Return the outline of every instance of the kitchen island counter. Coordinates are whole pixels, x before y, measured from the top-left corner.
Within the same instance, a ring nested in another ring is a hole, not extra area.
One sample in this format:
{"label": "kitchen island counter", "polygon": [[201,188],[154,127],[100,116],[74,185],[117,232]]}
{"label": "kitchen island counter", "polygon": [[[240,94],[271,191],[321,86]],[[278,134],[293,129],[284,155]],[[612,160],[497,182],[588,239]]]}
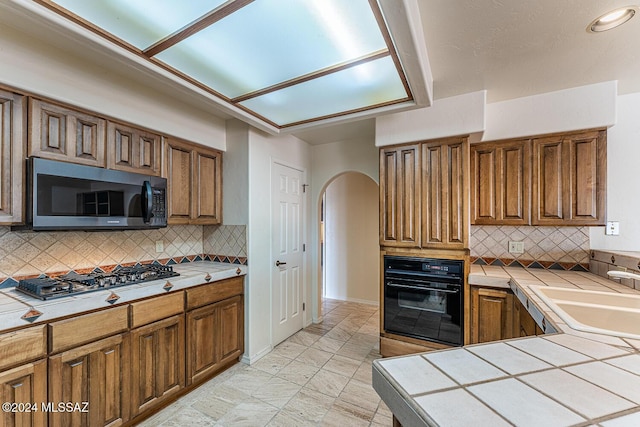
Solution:
{"label": "kitchen island counter", "polygon": [[630,426],[640,425],[640,341],[613,336],[575,331],[568,326],[528,289],[530,284],[625,293],[639,292],[593,274],[581,272],[556,272],[547,270],[473,266],[469,282],[483,285],[508,286],[516,293],[521,301],[529,301],[531,314],[543,315],[550,328],[562,333],[473,345],[460,348],[378,360],[373,363],[373,386],[403,426],[465,426],[469,425],[506,426],[571,426],[575,425]]}

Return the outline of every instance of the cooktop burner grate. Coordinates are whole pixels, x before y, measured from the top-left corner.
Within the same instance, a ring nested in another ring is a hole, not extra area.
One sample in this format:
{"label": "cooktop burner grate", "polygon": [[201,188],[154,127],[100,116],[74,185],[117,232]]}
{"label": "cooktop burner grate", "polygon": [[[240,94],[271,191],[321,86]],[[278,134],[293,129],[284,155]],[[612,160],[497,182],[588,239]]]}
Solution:
{"label": "cooktop burner grate", "polygon": [[152,264],[127,267],[118,267],[110,273],[96,272],[85,274],[80,274],[73,272],[53,278],[46,277],[20,280],[16,290],[38,299],[45,300],[118,287],[179,276],[179,273],[172,271],[174,267]]}

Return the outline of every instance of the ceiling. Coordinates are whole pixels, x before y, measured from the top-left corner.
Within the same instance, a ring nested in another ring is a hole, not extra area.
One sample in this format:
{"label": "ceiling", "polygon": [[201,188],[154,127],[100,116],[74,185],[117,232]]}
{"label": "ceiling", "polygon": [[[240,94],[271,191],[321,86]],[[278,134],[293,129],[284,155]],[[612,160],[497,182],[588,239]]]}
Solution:
{"label": "ceiling", "polygon": [[[433,100],[486,89],[488,103],[617,79],[619,94],[640,92],[640,14],[619,28],[596,34],[587,32],[586,27],[595,18],[610,10],[628,5],[627,1],[615,0],[538,0],[534,1],[500,0],[416,0],[433,79]],[[293,131],[295,135],[312,144],[316,144],[374,136],[375,120],[367,117],[333,125],[324,123]],[[230,112],[208,101],[197,93],[187,96],[185,87],[177,89],[192,103],[209,108],[212,113],[227,118]],[[29,32],[47,34],[51,40],[51,28],[43,27],[39,30],[28,28]],[[14,16],[0,16],[0,21],[21,21]],[[131,68],[140,74],[142,66],[134,63]],[[161,88],[162,79],[148,79]],[[399,49],[400,58],[407,54]],[[73,45],[67,36],[65,43]],[[96,56],[96,61],[107,61]],[[19,3],[25,0],[10,0]]]}
{"label": "ceiling", "polygon": [[[534,1],[502,0],[417,0],[433,78],[433,94],[435,100],[481,90],[487,90],[487,103],[495,102],[617,79],[619,94],[640,92],[640,14],[621,27],[601,33],[587,33],[586,28],[592,20],[611,10],[629,5],[628,0],[538,0]],[[337,140],[340,136],[329,127],[308,130],[302,137],[312,143]],[[375,126],[373,120],[343,126],[339,129],[347,136],[353,136],[352,130],[371,131]]]}

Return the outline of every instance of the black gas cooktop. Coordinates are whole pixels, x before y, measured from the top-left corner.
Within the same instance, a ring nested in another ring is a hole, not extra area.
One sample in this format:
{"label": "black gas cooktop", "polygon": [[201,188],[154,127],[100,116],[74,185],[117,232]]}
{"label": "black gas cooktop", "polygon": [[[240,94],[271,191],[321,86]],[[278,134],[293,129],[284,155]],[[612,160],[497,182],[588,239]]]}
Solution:
{"label": "black gas cooktop", "polygon": [[19,291],[33,297],[44,300],[74,295],[89,292],[114,288],[133,284],[179,276],[179,273],[173,271],[173,267],[154,264],[147,264],[128,267],[118,267],[109,273],[96,271],[88,274],[78,274],[74,272],[65,275],[52,278],[37,278],[20,280],[16,288]]}

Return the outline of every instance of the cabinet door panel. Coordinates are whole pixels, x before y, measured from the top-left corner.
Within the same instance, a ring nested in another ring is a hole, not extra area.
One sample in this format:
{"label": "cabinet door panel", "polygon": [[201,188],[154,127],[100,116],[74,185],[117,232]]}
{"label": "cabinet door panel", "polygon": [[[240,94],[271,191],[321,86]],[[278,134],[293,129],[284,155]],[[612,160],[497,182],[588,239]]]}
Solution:
{"label": "cabinet door panel", "polygon": [[215,329],[218,323],[218,311],[214,305],[209,305],[193,311],[187,314],[187,346],[189,354],[187,360],[187,382],[190,383],[206,373],[208,369],[212,368],[219,360],[218,346],[215,340]]}
{"label": "cabinet door panel", "polygon": [[534,140],[534,159],[536,163],[534,167],[533,193],[534,209],[532,221],[534,225],[556,224],[564,219],[563,208],[568,201],[563,192],[564,172],[566,174],[568,163],[561,136],[552,138]]}
{"label": "cabinet door panel", "polygon": [[31,98],[29,120],[30,138],[28,155],[33,156],[82,164],[101,167],[106,167],[105,149],[106,145],[106,121],[102,118],[54,104]]}
{"label": "cabinet door panel", "polygon": [[191,151],[184,146],[167,143],[168,197],[168,221],[172,224],[186,224],[190,221],[192,192],[191,189],[191,173],[192,169],[191,162]]}
{"label": "cabinet door panel", "polygon": [[488,288],[477,287],[473,286],[471,290],[471,344],[494,341],[511,338],[514,336],[513,325],[513,295],[510,291]]}
{"label": "cabinet door panel", "polygon": [[221,204],[222,200],[220,192],[220,183],[222,179],[221,160],[221,153],[213,152],[196,151],[194,154],[194,175],[193,217],[194,223],[217,224],[221,222]]}
{"label": "cabinet door panel", "polygon": [[0,224],[16,224],[24,222],[24,206],[23,191],[24,171],[24,155],[26,144],[27,123],[26,100],[23,96],[0,90]]}
{"label": "cabinet door panel", "polygon": [[468,146],[465,142],[449,144],[446,148],[446,167],[444,171],[445,177],[445,185],[443,190],[444,196],[444,215],[446,215],[446,242],[448,246],[463,248],[467,246],[468,232],[468,192],[469,186],[466,180],[468,176],[468,165],[467,160]]}
{"label": "cabinet door panel", "polygon": [[381,180],[380,193],[380,223],[382,227],[380,234],[380,243],[384,246],[407,247],[420,247],[420,241],[420,160],[420,145],[410,145],[381,150],[380,165]]}
{"label": "cabinet door panel", "polygon": [[388,243],[392,243],[398,240],[396,225],[396,219],[398,202],[397,187],[397,174],[398,152],[381,150],[380,155],[380,224],[381,228],[380,233],[380,244],[384,245]]}
{"label": "cabinet door panel", "polygon": [[571,198],[567,219],[573,223],[584,223],[590,225],[604,225],[605,221],[606,162],[606,140],[605,131],[589,132],[569,137],[567,143],[569,147],[569,158],[571,163],[569,170],[570,183],[567,190]]}
{"label": "cabinet door panel", "polygon": [[422,177],[422,248],[433,248],[462,249],[468,246],[469,196],[469,145],[466,138],[452,138],[444,140],[423,144],[422,155],[423,164]]}
{"label": "cabinet door panel", "polygon": [[220,334],[221,360],[225,360],[231,358],[236,358],[242,353],[243,347],[243,329],[241,319],[243,310],[242,305],[242,297],[238,296],[226,301],[220,307]]}
{"label": "cabinet door panel", "polygon": [[131,399],[132,405],[132,417],[160,403],[160,401],[180,390],[185,383],[184,357],[185,353],[184,338],[184,317],[180,315],[166,319],[135,329],[131,332],[132,348],[131,373],[133,387]]}
{"label": "cabinet door panel", "polygon": [[499,174],[500,184],[498,187],[499,194],[498,217],[503,224],[520,225],[525,225],[529,224],[530,210],[529,204],[531,190],[530,177],[530,141],[517,141],[501,148],[499,159],[500,172]]}
{"label": "cabinet door panel", "polygon": [[423,230],[422,246],[443,244],[443,203],[447,203],[442,199],[445,197],[443,193],[443,174],[442,165],[443,147],[439,145],[423,145],[423,180],[422,184],[423,190],[423,220],[422,224]]}
{"label": "cabinet door panel", "polygon": [[45,426],[47,423],[47,413],[42,410],[41,402],[47,402],[47,363],[45,359],[32,363],[26,364],[10,370],[6,371],[0,373],[0,402],[37,404],[37,411],[31,412],[0,412],[0,426],[13,426],[36,427]]}
{"label": "cabinet door panel", "polygon": [[497,150],[495,146],[483,147],[476,147],[472,145],[471,149],[472,165],[472,172],[471,177],[473,193],[471,198],[472,202],[472,216],[473,224],[478,224],[491,223],[497,219],[496,213],[497,187],[496,180]]}
{"label": "cabinet door panel", "polygon": [[129,409],[129,377],[128,373],[129,359],[128,335],[117,335],[49,357],[49,402],[71,402],[75,403],[88,402],[89,412],[74,411],[51,413],[50,420],[52,426],[98,426],[123,423],[128,419]]}
{"label": "cabinet door panel", "polygon": [[108,143],[108,168],[146,174],[156,176],[160,175],[161,170],[160,166],[161,152],[161,137],[156,134],[119,123],[109,121],[107,125]]}

